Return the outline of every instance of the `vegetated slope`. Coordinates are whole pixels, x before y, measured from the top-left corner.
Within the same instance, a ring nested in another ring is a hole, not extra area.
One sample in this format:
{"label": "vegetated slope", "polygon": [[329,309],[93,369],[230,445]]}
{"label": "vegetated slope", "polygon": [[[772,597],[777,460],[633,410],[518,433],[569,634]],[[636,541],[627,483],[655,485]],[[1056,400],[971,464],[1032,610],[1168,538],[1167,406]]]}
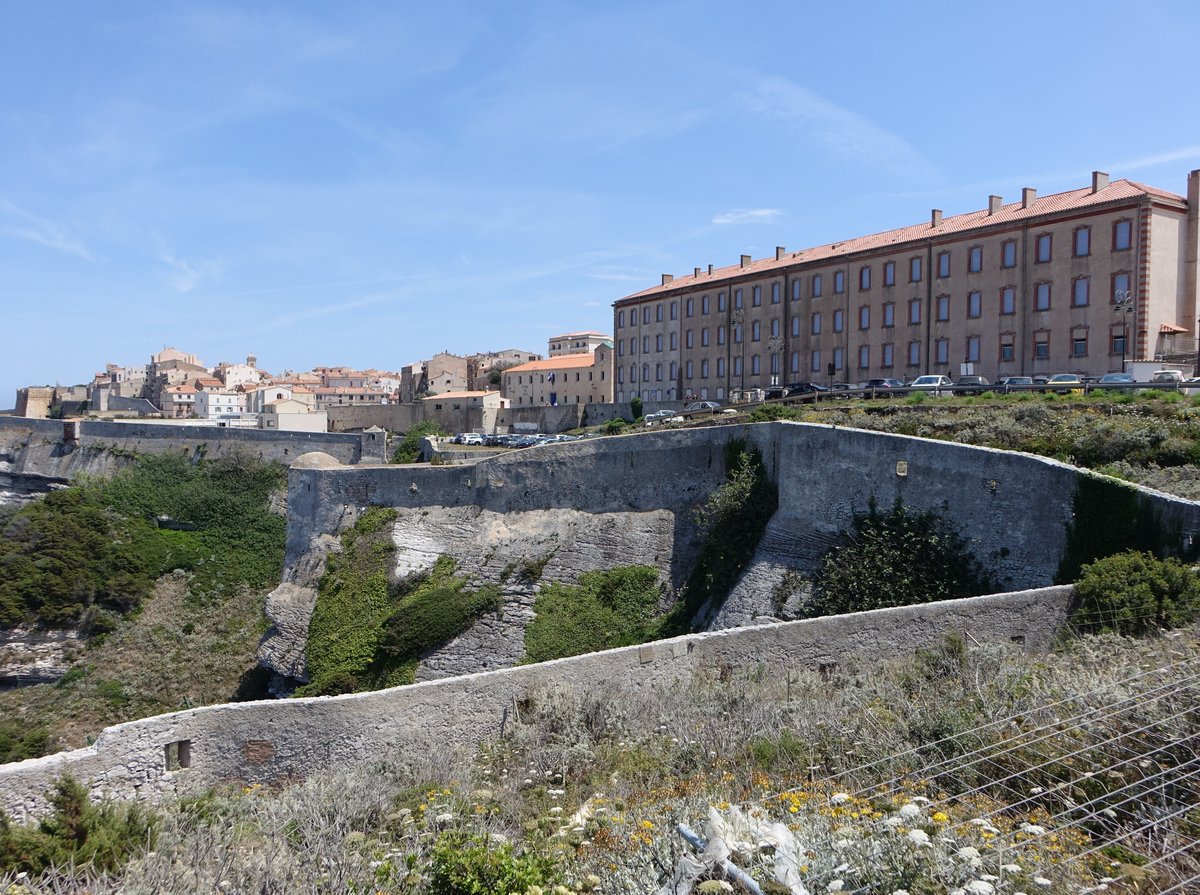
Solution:
{"label": "vegetated slope", "polygon": [[[1161,892],[1200,873],[1192,842],[1199,799],[1191,743],[1200,733],[1195,671],[1200,659],[1200,631],[1193,627],[1143,641],[1103,635],[1068,641],[1055,654],[1033,657],[1014,647],[973,649],[953,638],[906,661],[845,660],[824,676],[802,667],[734,668],[705,683],[616,693],[558,688],[529,694],[507,740],[467,754],[453,748],[327,775],[275,792],[259,787],[218,789],[163,809],[154,850],[111,877],[95,878],[78,869],[70,882],[91,892],[292,891],[366,891],[395,893],[530,892],[532,885],[619,894],[655,891],[675,877],[678,892],[715,892],[720,874],[703,861],[683,862],[690,850],[674,830],[682,822],[713,838],[769,892],[1043,892],[1053,895],[1094,891],[1108,877],[1108,891]],[[30,893],[53,891],[54,882],[28,881]]]}
{"label": "vegetated slope", "polygon": [[1149,392],[1079,396],[1039,395],[1031,393],[932,398],[920,394],[904,399],[879,399],[872,401],[831,401],[816,405],[763,404],[751,413],[751,419],[791,419],[933,438],[1044,455],[1190,499],[1200,499],[1200,399],[1174,393]]}
{"label": "vegetated slope", "polygon": [[250,687],[256,643],[265,627],[263,605],[266,589],[278,581],[282,569],[285,521],[269,504],[285,483],[284,469],[247,456],[194,462],[179,454],[142,457],[109,480],[91,480],[52,494],[7,515],[0,535],[0,623],[77,627],[85,634],[71,668],[57,684],[21,688],[0,694],[3,718],[0,722],[0,761],[28,757],[46,748],[76,746],[109,724],[207,702],[226,701]]}

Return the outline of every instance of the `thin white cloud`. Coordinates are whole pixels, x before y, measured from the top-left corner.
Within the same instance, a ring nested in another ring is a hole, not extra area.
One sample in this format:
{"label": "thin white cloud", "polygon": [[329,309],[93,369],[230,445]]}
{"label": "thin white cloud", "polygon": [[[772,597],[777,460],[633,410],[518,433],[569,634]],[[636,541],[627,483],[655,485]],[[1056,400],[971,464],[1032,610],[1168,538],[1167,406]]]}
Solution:
{"label": "thin white cloud", "polygon": [[588,278],[603,281],[622,282],[641,281],[647,278],[644,276],[615,272],[596,271],[583,274]]}
{"label": "thin white cloud", "polygon": [[1110,167],[1117,177],[1121,176],[1119,172],[1146,168],[1173,162],[1189,160],[1194,163],[1200,161],[1200,143],[1143,156],[1128,160],[1111,162]]}
{"label": "thin white cloud", "polygon": [[89,261],[95,260],[91,251],[81,242],[69,234],[65,228],[54,222],[36,215],[7,200],[0,200],[0,211],[5,219],[0,225],[0,232],[31,241],[61,252],[79,257]]}
{"label": "thin white cloud", "polygon": [[759,81],[745,97],[746,106],[754,113],[788,121],[798,126],[802,134],[819,143],[831,153],[923,175],[935,173],[935,166],[915,149],[902,137],[878,125],[856,112],[833,103],[801,85],[782,77],[766,77]]}
{"label": "thin white cloud", "polygon": [[167,283],[178,292],[185,293],[189,292],[204,279],[219,277],[222,267],[220,261],[205,260],[191,261],[177,257],[169,253],[162,253],[159,260],[171,269],[166,276]]}
{"label": "thin white cloud", "polygon": [[743,224],[754,224],[771,223],[777,221],[783,214],[782,210],[770,208],[762,208],[758,209],[739,209],[716,215],[711,222],[716,225]]}

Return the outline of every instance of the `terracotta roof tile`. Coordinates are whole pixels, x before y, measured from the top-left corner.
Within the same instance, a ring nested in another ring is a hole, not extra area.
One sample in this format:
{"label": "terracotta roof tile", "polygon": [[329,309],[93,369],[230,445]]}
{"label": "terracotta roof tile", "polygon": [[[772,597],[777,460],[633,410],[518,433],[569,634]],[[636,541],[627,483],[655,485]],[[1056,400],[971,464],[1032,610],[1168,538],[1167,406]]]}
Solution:
{"label": "terracotta roof tile", "polygon": [[580,353],[562,355],[537,361],[529,362],[508,368],[503,371],[506,375],[510,373],[537,372],[590,367],[594,365],[594,353]]}
{"label": "terracotta roof tile", "polygon": [[652,287],[625,297],[621,301],[642,298],[682,288],[702,287],[704,283],[721,281],[739,275],[766,274],[798,264],[831,260],[839,257],[921,241],[932,237],[949,236],[978,228],[996,226],[1117,201],[1139,199],[1148,196],[1186,205],[1186,198],[1177,194],[1122,179],[1094,193],[1090,186],[1038,198],[1025,208],[1020,201],[1005,204],[993,215],[984,209],[946,217],[935,228],[930,221],[784,254],[780,260],[772,257],[751,262],[744,267],[737,264],[702,272],[698,278],[692,274],[680,276],[665,284]]}

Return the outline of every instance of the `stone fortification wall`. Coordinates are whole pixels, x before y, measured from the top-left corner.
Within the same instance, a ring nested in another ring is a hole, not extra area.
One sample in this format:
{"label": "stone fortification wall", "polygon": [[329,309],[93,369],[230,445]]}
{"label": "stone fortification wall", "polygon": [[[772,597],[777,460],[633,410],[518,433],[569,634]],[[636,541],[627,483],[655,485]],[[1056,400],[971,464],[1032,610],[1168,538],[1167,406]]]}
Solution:
{"label": "stone fortification wall", "polygon": [[[180,426],[126,422],[40,420],[14,417],[0,417],[0,460],[13,480],[65,482],[80,474],[107,475],[129,462],[135,454],[181,451],[213,458],[235,451],[246,451],[262,459],[289,463],[305,453],[319,451],[330,454],[345,464],[385,462],[386,444],[383,433],[344,434],[266,431],[262,430]],[[66,437],[70,428],[74,437]]]}
{"label": "stone fortification wall", "polygon": [[[926,439],[818,425],[779,423],[654,432],[538,447],[462,467],[293,468],[289,484],[289,538],[284,580],[266,606],[274,624],[260,649],[261,662],[284,677],[305,680],[304,647],[326,553],[336,547],[336,536],[368,506],[395,507],[400,515],[393,529],[398,575],[428,569],[439,554],[453,556],[464,575],[504,586],[504,618],[486,620],[422,661],[418,679],[475,671],[520,660],[525,625],[532,616],[537,584],[511,582],[503,571],[527,562],[541,563],[543,579],[574,582],[583,571],[633,563],[658,567],[669,601],[690,570],[699,546],[693,511],[724,479],[724,445],[742,437],[761,451],[768,473],[779,489],[779,504],[756,554],[724,606],[705,627],[730,628],[776,614],[775,595],[788,570],[811,570],[855,515],[874,503],[887,510],[898,498],[913,510],[933,510],[957,527],[1005,591],[1052,584],[1066,549],[1080,479],[1091,474],[1045,458]],[[1143,496],[1181,541],[1200,530],[1200,504],[1142,490]]]}
{"label": "stone fortification wall", "polygon": [[[384,759],[399,763],[419,750],[466,746],[498,738],[512,721],[511,707],[551,688],[570,687],[619,701],[623,692],[687,682],[738,667],[761,667],[775,674],[785,669],[825,670],[852,667],[858,657],[871,663],[909,655],[915,648],[934,644],[950,632],[962,635],[968,644],[1017,643],[1034,652],[1049,648],[1066,617],[1072,589],[1055,588],[694,635],[534,665],[504,669],[359,695],[222,705],[165,715],[107,728],[91,747],[0,767],[0,804],[21,819],[47,810],[46,793],[55,777],[66,772],[87,783],[93,794],[152,800],[229,780],[265,782],[295,779],[353,763]],[[185,754],[189,768],[168,771],[167,756]]]}

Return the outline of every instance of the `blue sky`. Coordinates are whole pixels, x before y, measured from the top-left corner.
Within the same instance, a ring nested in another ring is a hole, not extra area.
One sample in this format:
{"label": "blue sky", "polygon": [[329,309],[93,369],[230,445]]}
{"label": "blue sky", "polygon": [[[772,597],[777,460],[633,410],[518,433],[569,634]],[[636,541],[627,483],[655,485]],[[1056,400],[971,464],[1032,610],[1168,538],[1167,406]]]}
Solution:
{"label": "blue sky", "polygon": [[953,213],[983,207],[990,192],[1014,199],[1026,184],[1044,193],[1083,186],[1094,167],[1182,193],[1187,170],[1200,167],[1194,40],[1200,32],[1200,7],[1192,3],[656,3],[100,3],[10,1],[0,5],[0,288],[0,407],[11,406],[17,385],[85,381],[106,362],[139,363],[167,343],[197,353],[208,364],[255,354],[268,370],[337,363],[392,369],[437,352],[523,347],[543,352],[547,336],[573,329],[611,329],[611,301],[658,282],[659,274],[797,248],[924,220],[932,206]]}

